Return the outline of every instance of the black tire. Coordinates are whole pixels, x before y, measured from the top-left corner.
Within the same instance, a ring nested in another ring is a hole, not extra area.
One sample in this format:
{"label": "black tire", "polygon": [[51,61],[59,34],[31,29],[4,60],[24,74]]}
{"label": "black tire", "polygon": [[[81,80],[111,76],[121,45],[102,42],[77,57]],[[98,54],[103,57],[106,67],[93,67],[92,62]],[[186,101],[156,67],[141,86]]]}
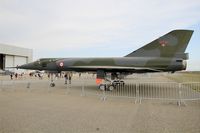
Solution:
{"label": "black tire", "polygon": [[55,87],[55,83],[50,83],[50,87]]}
{"label": "black tire", "polygon": [[113,91],[115,88],[115,86],[111,85],[110,85],[107,90],[109,91]]}
{"label": "black tire", "polygon": [[106,85],[104,84],[100,84],[99,87],[99,89],[103,91],[106,90]]}
{"label": "black tire", "polygon": [[114,86],[120,85],[119,81],[113,81],[112,84]]}
{"label": "black tire", "polygon": [[125,84],[125,82],[123,81],[118,82],[120,83],[120,85],[124,86]]}

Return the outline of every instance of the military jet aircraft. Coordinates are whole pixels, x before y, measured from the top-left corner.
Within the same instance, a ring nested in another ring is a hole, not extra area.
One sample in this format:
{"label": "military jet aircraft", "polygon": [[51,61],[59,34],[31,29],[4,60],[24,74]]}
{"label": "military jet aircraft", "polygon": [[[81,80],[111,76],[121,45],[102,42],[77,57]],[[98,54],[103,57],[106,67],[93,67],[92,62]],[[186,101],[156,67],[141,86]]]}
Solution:
{"label": "military jet aircraft", "polygon": [[[112,90],[116,84],[124,84],[124,82],[120,79],[120,75],[126,75],[134,73],[162,72],[170,72],[174,73],[174,72],[186,69],[186,60],[188,60],[188,53],[184,53],[188,44],[193,33],[193,30],[174,30],[138,49],[123,57],[105,58],[43,58],[38,60],[34,62],[19,66],[15,67],[18,69],[44,70],[56,72],[66,71],[85,72],[96,72],[97,76],[97,81],[106,80],[111,82],[107,85],[99,83],[99,87],[104,89],[108,89]],[[110,74],[111,79],[108,79],[108,74]],[[52,87],[54,84],[52,80]]]}

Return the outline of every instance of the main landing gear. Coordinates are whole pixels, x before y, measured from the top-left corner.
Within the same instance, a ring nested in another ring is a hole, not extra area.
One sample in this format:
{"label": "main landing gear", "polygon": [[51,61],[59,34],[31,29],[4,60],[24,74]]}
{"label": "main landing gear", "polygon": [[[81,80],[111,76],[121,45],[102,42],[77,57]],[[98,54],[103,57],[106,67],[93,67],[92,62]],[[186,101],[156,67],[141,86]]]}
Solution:
{"label": "main landing gear", "polygon": [[102,90],[108,91],[112,91],[118,87],[120,86],[124,86],[125,84],[125,82],[121,80],[115,80],[113,81],[109,81],[109,83],[104,83],[99,85],[99,89]]}
{"label": "main landing gear", "polygon": [[124,86],[125,84],[125,82],[120,79],[124,78],[122,77],[122,73],[112,72],[114,73],[107,73],[103,70],[98,70],[97,73],[97,79],[103,79],[104,82],[99,85],[99,89],[109,91],[111,91],[117,88],[118,87]]}

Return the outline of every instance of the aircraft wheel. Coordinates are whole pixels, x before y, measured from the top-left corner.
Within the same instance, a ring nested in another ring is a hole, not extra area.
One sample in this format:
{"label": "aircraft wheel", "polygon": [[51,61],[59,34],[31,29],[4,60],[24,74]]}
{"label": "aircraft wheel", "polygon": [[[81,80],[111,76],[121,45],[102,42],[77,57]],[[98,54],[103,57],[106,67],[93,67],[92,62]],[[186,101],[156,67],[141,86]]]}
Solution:
{"label": "aircraft wheel", "polygon": [[124,86],[125,84],[125,82],[124,81],[120,81],[120,85]]}
{"label": "aircraft wheel", "polygon": [[55,87],[55,83],[50,83],[50,87]]}
{"label": "aircraft wheel", "polygon": [[104,84],[100,84],[99,87],[99,89],[103,91],[106,90],[106,85]]}
{"label": "aircraft wheel", "polygon": [[108,88],[109,91],[112,91],[116,88],[112,85],[110,85]]}
{"label": "aircraft wheel", "polygon": [[119,81],[114,81],[113,80],[112,85],[115,86],[119,85]]}

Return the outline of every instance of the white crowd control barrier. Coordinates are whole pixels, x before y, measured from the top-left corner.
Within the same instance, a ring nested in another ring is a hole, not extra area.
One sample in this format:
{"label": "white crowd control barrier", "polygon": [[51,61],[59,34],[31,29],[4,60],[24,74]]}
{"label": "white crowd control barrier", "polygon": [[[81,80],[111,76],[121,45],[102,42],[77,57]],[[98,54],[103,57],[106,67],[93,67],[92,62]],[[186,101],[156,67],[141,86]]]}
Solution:
{"label": "white crowd control barrier", "polygon": [[178,102],[178,106],[186,101],[191,101],[200,100],[200,82],[186,82],[182,83],[172,82],[134,82],[118,85],[116,85],[112,91],[105,90],[103,91],[98,88],[95,84],[93,80],[95,80],[92,78],[87,81],[80,80],[76,79],[77,80],[72,81],[72,84],[64,84],[64,80],[59,80],[55,81],[56,85],[55,87],[51,87],[49,86],[50,82],[50,80],[37,80],[33,81],[29,80],[0,80],[0,91],[13,90],[17,90],[18,88],[22,88],[31,92],[44,90],[48,92],[59,92],[53,90],[59,90],[56,88],[61,88],[62,90],[66,90],[67,94],[69,94],[74,91],[75,92],[81,94],[81,96],[93,95],[98,96],[103,100],[105,100],[108,98],[114,97],[119,98],[130,98],[135,100],[135,103],[141,103],[142,100],[173,100]]}

